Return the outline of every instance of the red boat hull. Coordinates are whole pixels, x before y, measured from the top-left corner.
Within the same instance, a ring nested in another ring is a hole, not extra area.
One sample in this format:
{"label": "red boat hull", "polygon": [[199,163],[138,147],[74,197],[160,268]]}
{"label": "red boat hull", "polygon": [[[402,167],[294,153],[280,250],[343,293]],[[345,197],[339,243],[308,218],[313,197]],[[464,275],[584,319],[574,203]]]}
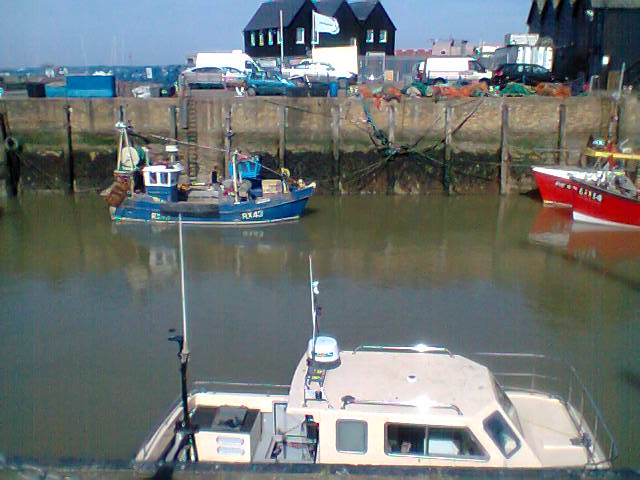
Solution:
{"label": "red boat hull", "polygon": [[612,226],[631,227],[640,228],[640,201],[619,195],[588,184],[576,179],[571,179],[575,187],[572,191],[573,213],[573,220]]}
{"label": "red boat hull", "polygon": [[570,176],[582,178],[586,175],[586,171],[579,169],[537,166],[532,168],[544,204],[571,208],[572,204],[571,182]]}

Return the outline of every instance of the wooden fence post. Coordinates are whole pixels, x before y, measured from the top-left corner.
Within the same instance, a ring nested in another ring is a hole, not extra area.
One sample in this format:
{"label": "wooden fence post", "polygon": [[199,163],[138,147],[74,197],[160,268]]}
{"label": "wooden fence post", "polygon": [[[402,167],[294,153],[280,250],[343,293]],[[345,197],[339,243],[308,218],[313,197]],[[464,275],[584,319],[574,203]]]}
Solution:
{"label": "wooden fence post", "polygon": [[510,160],[508,142],[509,114],[509,106],[502,104],[502,111],[501,134],[501,154],[500,177],[500,194],[504,195],[509,192],[509,174]]}
{"label": "wooden fence post", "polygon": [[331,108],[331,117],[332,121],[331,123],[332,145],[333,171],[333,179],[334,177],[333,186],[334,194],[340,192],[341,177],[340,158],[339,150],[340,148],[340,122],[341,106],[333,105]]}
{"label": "wooden fence post", "polygon": [[285,168],[286,153],[286,129],[288,108],[285,106],[278,106],[279,114],[280,126],[279,149],[279,168]]}
{"label": "wooden fence post", "polygon": [[174,105],[169,107],[169,123],[170,135],[173,139],[178,140],[177,112],[177,107]]}
{"label": "wooden fence post", "polygon": [[67,146],[67,161],[68,165],[69,187],[69,192],[74,193],[76,185],[75,184],[75,170],[73,150],[71,118],[72,108],[68,103],[65,107],[66,117]]}
{"label": "wooden fence post", "polygon": [[559,123],[558,127],[557,154],[556,163],[561,164],[568,165],[568,152],[565,151],[566,143],[566,118],[567,110],[566,104],[561,104],[559,107]]}
{"label": "wooden fence post", "polygon": [[443,170],[443,182],[444,192],[449,195],[453,193],[451,169],[452,155],[452,126],[453,108],[451,105],[447,104],[445,111],[445,144]]}

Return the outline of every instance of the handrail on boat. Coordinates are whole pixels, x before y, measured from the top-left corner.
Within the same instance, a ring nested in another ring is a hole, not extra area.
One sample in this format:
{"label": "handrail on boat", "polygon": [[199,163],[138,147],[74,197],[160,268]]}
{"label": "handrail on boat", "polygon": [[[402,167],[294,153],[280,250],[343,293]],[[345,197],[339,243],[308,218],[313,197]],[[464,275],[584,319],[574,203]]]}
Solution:
{"label": "handrail on boat", "polygon": [[[202,391],[205,387],[215,386],[220,387],[233,387],[247,389],[255,389],[262,392],[267,389],[280,390],[284,390],[288,391],[290,389],[290,385],[264,383],[248,382],[238,382],[216,381],[196,381],[192,383]],[[251,391],[246,393],[252,393]]]}
{"label": "handrail on boat", "polygon": [[446,347],[434,345],[417,344],[413,346],[376,345],[361,345],[355,348],[352,353],[354,354],[360,351],[385,351],[419,353],[445,353],[452,357],[454,355]]}
{"label": "handrail on boat", "polygon": [[[341,400],[343,404],[341,409],[345,410],[347,406],[352,405],[382,406],[388,407],[411,408],[420,408],[420,405],[386,401],[366,400],[359,400],[349,395],[345,395]],[[449,404],[432,403],[427,405],[427,408],[440,409],[449,409],[454,411],[461,417],[463,414],[462,410],[456,405],[451,403]]]}
{"label": "handrail on boat", "polygon": [[[498,360],[512,360],[517,359],[532,360],[532,371],[528,372],[516,371],[502,371],[492,370],[495,377],[502,379],[501,386],[506,389],[548,394],[552,395],[571,407],[569,410],[570,416],[578,431],[586,435],[583,425],[587,425],[593,436],[592,447],[600,446],[606,458],[598,462],[593,461],[593,452],[590,451],[590,467],[612,462],[618,455],[617,445],[612,433],[605,421],[591,394],[579,376],[575,368],[564,359],[542,354],[530,353],[477,352],[475,355]],[[554,392],[546,391],[536,387],[536,381],[547,381],[559,386],[566,380],[554,375],[548,375],[536,372],[536,366],[535,361],[546,361],[564,367],[565,371],[569,373],[568,380],[568,386],[565,397],[564,391]],[[530,387],[524,387],[517,385],[510,385],[503,381],[509,379],[526,379],[530,379]],[[606,435],[605,440],[608,444],[608,448],[605,452],[604,446],[600,445],[601,431]],[[585,406],[591,408],[593,416],[592,424],[588,421]],[[571,409],[579,414],[579,418],[575,419]],[[574,381],[579,393],[574,395]],[[513,363],[502,365],[514,369]],[[579,400],[578,404],[573,404]]]}

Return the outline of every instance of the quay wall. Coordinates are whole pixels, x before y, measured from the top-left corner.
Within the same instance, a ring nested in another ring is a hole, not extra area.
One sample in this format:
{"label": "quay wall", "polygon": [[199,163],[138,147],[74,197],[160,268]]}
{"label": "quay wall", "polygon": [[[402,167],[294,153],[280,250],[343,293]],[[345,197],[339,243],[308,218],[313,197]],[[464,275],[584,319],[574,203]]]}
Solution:
{"label": "quay wall", "polygon": [[[355,97],[326,98],[246,97],[238,98],[228,95],[202,95],[183,100],[176,98],[140,99],[125,98],[103,99],[14,99],[0,101],[0,108],[10,135],[20,140],[20,150],[14,153],[20,170],[20,188],[64,189],[69,180],[67,106],[71,107],[71,136],[76,190],[108,186],[116,159],[117,132],[114,127],[122,110],[127,120],[138,133],[172,137],[176,123],[179,140],[202,145],[208,148],[181,147],[181,155],[199,181],[208,178],[214,165],[224,172],[226,126],[230,119],[232,148],[261,154],[266,165],[275,168],[286,165],[294,176],[318,180],[322,191],[345,193],[426,193],[443,191],[446,159],[450,173],[451,191],[498,191],[500,161],[509,161],[507,191],[524,191],[534,186],[529,170],[530,164],[564,162],[577,165],[581,160],[579,152],[590,136],[605,136],[617,105],[611,97],[599,96],[562,99],[543,97],[504,98],[490,97],[443,100],[404,97],[401,101],[362,100]],[[628,96],[620,102],[619,134],[637,149],[640,144],[640,103],[637,96]],[[162,145],[155,139],[150,145],[153,154],[162,156]],[[507,106],[508,122],[503,127],[503,110]],[[504,135],[508,152],[503,156],[501,148]],[[447,127],[452,134],[445,153]]]}

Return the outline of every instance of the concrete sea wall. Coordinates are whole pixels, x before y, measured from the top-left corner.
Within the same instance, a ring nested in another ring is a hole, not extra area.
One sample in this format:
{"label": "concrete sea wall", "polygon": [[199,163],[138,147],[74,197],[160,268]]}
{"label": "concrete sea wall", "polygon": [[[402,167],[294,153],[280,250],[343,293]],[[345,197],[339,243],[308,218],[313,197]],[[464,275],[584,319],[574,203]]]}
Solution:
{"label": "concrete sea wall", "polygon": [[[261,154],[270,167],[286,166],[294,176],[318,180],[322,191],[340,193],[410,193],[498,191],[501,185],[500,164],[505,161],[502,189],[506,191],[523,191],[533,187],[529,164],[563,162],[575,164],[581,161],[579,152],[590,136],[605,136],[616,109],[615,101],[609,97],[576,97],[563,100],[549,97],[502,98],[491,97],[440,100],[404,97],[401,101],[352,98],[309,98],[212,96],[186,99],[21,99],[0,101],[0,109],[8,134],[19,140],[20,150],[8,154],[19,167],[20,189],[65,189],[70,183],[70,175],[74,176],[76,190],[96,189],[108,185],[116,162],[117,133],[114,126],[123,111],[128,122],[141,134],[173,137],[177,131],[179,139],[208,148],[182,147],[182,157],[194,178],[207,180],[214,165],[224,170],[226,133],[229,122],[232,130],[231,148]],[[640,103],[637,97],[628,96],[620,102],[619,134],[637,148],[640,144]],[[67,105],[70,109],[72,158],[68,155]],[[155,156],[163,156],[161,143],[151,138],[150,148]]]}

